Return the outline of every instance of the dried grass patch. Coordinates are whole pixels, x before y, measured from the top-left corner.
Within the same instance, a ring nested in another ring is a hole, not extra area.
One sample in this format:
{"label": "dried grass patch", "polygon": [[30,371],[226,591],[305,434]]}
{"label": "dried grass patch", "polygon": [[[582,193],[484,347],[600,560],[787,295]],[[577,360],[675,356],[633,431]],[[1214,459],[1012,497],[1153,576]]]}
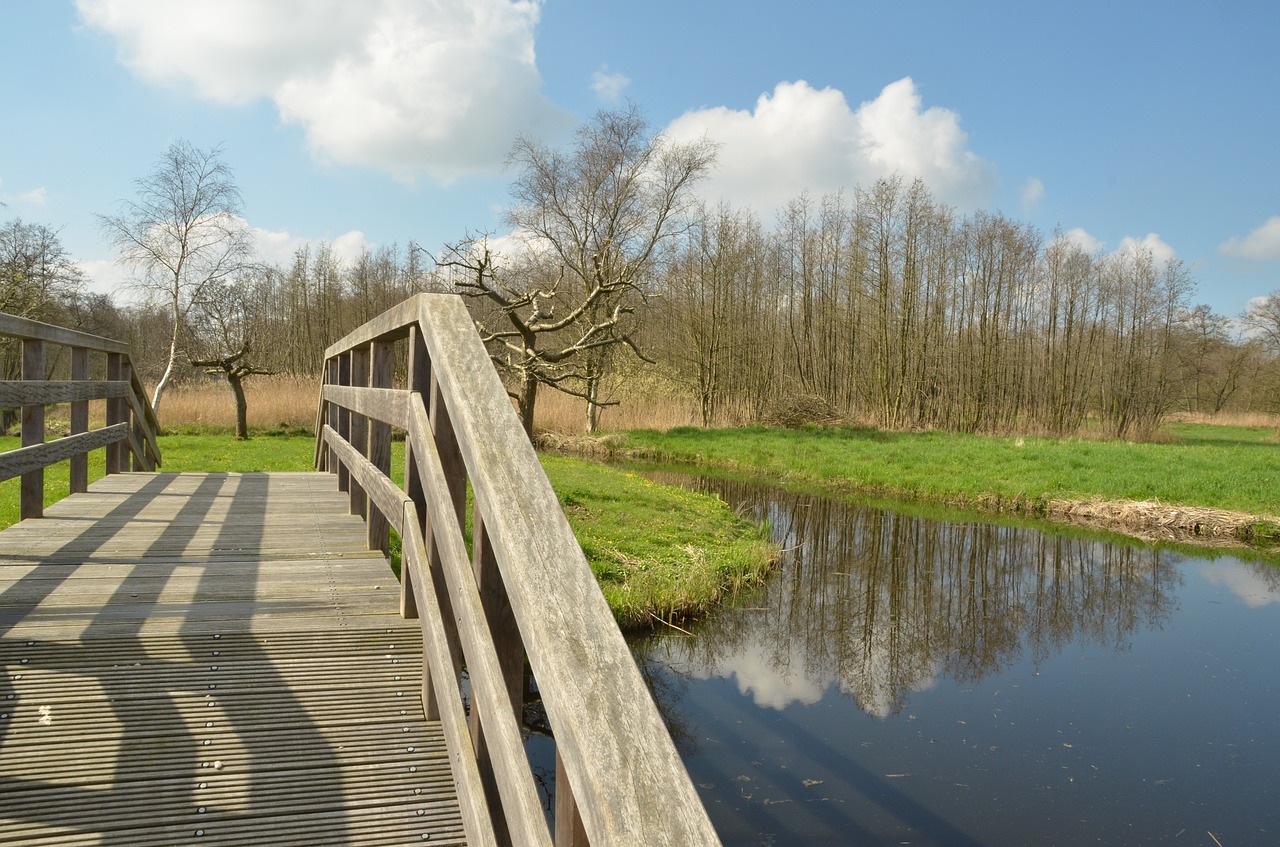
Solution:
{"label": "dried grass patch", "polygon": [[[615,430],[648,429],[664,430],[699,423],[698,418],[689,399],[672,394],[656,393],[620,397],[619,405],[606,407],[600,411],[599,423],[600,429]],[[535,432],[577,437],[586,433],[586,407],[583,399],[544,387],[539,391],[535,415]]]}
{"label": "dried grass patch", "polygon": [[[279,375],[254,377],[244,381],[249,426],[253,429],[286,428],[314,428],[317,408],[318,382],[313,378]],[[168,390],[161,402],[160,416],[163,427],[194,426],[216,428],[233,428],[235,424],[234,398],[230,387],[223,381],[210,380],[180,384]]]}
{"label": "dried grass patch", "polygon": [[1275,536],[1280,529],[1280,517],[1213,508],[1166,504],[1156,500],[1132,501],[1095,498],[1087,501],[1054,499],[1045,504],[1048,518],[1094,527],[1116,530],[1148,540],[1189,540],[1209,544],[1233,545]]}

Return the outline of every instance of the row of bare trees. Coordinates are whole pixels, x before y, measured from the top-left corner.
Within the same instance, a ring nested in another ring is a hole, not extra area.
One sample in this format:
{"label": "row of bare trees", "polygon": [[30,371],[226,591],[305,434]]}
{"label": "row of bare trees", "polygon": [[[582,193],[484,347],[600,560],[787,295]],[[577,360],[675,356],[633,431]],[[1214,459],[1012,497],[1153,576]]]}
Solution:
{"label": "row of bare trees", "polygon": [[891,177],[846,196],[800,197],[786,207],[775,230],[769,231],[748,211],[722,206],[696,218],[661,278],[654,280],[661,317],[649,322],[644,342],[696,400],[705,424],[728,417],[758,420],[791,403],[886,427],[934,427],[967,432],[1031,430],[1070,435],[1092,418],[1118,437],[1149,435],[1172,410],[1219,411],[1253,387],[1252,402],[1261,402],[1268,361],[1258,343],[1233,339],[1228,320],[1189,302],[1195,286],[1180,260],[1159,261],[1143,246],[1094,253],[1059,233],[1046,239],[1031,226],[981,210],[963,217],[932,198],[925,184]]}
{"label": "row of bare trees", "polygon": [[378,248],[343,258],[328,244],[303,246],[287,265],[272,266],[254,258],[237,188],[219,149],[200,150],[178,141],[136,185],[138,195],[99,220],[138,285],[127,308],[85,291],[83,277],[48,228],[14,221],[0,231],[0,308],[129,340],[158,404],[166,385],[206,372],[225,377],[243,408],[242,379],[257,373],[318,374],[325,345],[418,290],[463,293],[529,430],[540,385],[582,398],[588,429],[595,429],[602,407],[642,394],[639,383],[690,398],[705,422],[844,418],[889,427],[931,427],[970,432],[1035,431],[1066,435],[1094,420],[1118,437],[1150,435],[1171,411],[1280,410],[1280,292],[1256,304],[1243,319],[1250,335],[1241,337],[1230,319],[1191,303],[1194,284],[1180,261],[1162,261],[1140,245],[1105,254],[996,213],[957,214],[922,183],[896,177],[817,199],[803,193],[785,207],[771,229],[746,209],[695,204],[692,189],[714,164],[715,147],[707,141],[675,144],[652,131],[634,106],[587,121],[564,151],[523,138],[512,151],[511,237],[466,237],[433,256],[415,246]]}

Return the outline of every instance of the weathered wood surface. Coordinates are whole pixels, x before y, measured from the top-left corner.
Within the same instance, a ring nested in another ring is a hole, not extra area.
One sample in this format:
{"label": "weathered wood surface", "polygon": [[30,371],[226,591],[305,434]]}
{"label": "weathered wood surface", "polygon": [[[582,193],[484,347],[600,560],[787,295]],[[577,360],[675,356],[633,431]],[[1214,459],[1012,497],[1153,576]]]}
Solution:
{"label": "weathered wood surface", "polygon": [[64,403],[76,401],[126,397],[131,389],[128,381],[62,380],[29,381],[19,380],[0,380],[0,408],[18,407],[23,405]]}
{"label": "weathered wood surface", "polygon": [[115,425],[5,452],[0,454],[0,482],[88,452],[129,438],[128,424],[122,423]]}
{"label": "weathered wood surface", "polygon": [[121,353],[125,354],[129,353],[128,345],[118,341],[6,313],[0,313],[0,335],[23,338],[36,338],[69,347],[79,347],[106,352]]}
{"label": "weathered wood surface", "polygon": [[[476,515],[483,515],[483,524],[557,743],[557,751],[578,806],[583,830],[595,845],[714,845],[720,843],[537,457],[513,413],[508,396],[459,297],[423,294],[408,302],[417,304],[417,318],[473,489]],[[384,324],[370,332],[388,332]]]}
{"label": "weathered wood surface", "polygon": [[440,726],[423,720],[420,701],[422,641],[418,623],[399,617],[399,589],[384,556],[365,550],[365,528],[329,474],[119,474],[50,507],[42,520],[24,521],[0,533],[0,833],[0,844],[463,844],[462,824]]}

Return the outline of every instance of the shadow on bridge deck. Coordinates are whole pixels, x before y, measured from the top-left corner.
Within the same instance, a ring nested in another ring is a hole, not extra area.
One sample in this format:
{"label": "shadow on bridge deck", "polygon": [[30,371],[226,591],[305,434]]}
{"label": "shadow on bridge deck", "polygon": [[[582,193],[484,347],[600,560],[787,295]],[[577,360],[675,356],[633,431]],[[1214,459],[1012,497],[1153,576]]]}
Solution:
{"label": "shadow on bridge deck", "polygon": [[416,624],[399,616],[398,587],[384,557],[365,550],[365,528],[329,474],[126,474],[110,476],[48,509],[43,520],[27,520],[0,534],[0,843],[146,845],[229,843],[462,844],[462,827],[439,726],[423,722],[420,697],[421,641]]}

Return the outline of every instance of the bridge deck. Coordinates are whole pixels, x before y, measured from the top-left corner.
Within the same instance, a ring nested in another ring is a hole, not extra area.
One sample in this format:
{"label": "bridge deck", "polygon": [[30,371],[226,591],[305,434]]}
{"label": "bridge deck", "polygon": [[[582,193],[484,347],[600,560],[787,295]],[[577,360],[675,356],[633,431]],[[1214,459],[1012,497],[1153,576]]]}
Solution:
{"label": "bridge deck", "polygon": [[183,474],[114,474],[49,508],[44,519],[23,521],[0,534],[0,845],[317,844],[461,844],[462,829],[440,727],[423,721],[420,702],[421,642],[416,623],[399,618],[397,583],[382,555],[365,551],[365,530],[330,474]]}

